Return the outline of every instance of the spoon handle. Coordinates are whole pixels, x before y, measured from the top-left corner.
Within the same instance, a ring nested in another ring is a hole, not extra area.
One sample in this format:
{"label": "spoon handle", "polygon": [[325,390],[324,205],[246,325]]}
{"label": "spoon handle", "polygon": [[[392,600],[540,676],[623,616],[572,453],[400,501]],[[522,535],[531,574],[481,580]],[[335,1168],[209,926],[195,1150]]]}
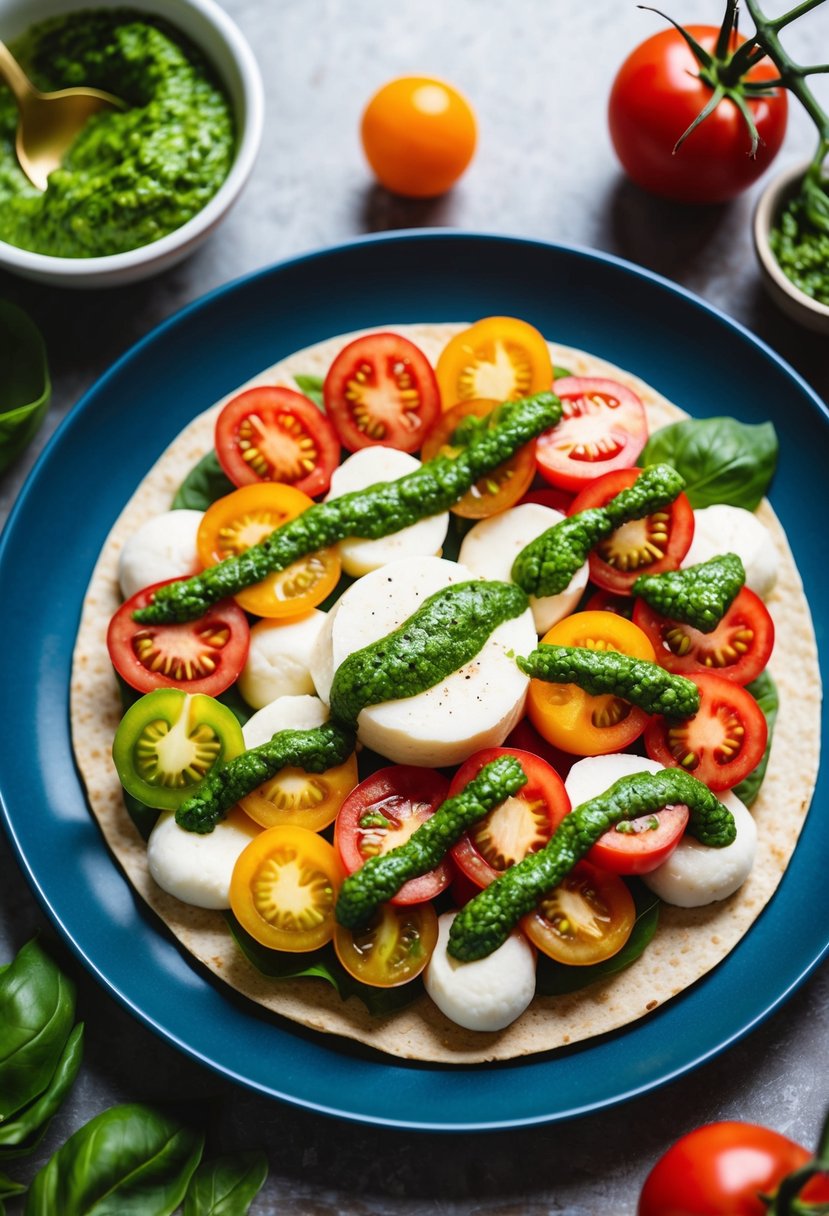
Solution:
{"label": "spoon handle", "polygon": [[0,78],[7,84],[19,106],[29,97],[36,92],[33,86],[14,57],[4,43],[0,40]]}

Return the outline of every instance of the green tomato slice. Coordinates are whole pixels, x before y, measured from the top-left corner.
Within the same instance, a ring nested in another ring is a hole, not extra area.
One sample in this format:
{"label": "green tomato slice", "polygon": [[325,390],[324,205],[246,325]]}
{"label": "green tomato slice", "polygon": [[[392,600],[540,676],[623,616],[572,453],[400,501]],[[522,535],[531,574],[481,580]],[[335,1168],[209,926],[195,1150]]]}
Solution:
{"label": "green tomato slice", "polygon": [[220,702],[204,694],[189,694],[177,689],[159,689],[145,695],[132,705],[121,720],[113,744],[113,758],[121,783],[128,792],[148,806],[159,809],[175,809],[198,788],[214,767],[240,755],[245,749],[241,728],[234,714]]}

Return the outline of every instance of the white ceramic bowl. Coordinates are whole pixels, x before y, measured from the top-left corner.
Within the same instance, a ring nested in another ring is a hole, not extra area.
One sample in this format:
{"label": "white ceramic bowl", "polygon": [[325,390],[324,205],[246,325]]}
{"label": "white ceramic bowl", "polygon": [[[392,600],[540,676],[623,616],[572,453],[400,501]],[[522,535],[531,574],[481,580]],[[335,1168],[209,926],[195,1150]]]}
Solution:
{"label": "white ceramic bowl", "polygon": [[820,303],[800,290],[785,274],[778,263],[769,245],[769,234],[781,210],[796,191],[807,167],[807,162],[792,167],[772,179],[760,196],[755,209],[753,221],[754,244],[764,285],[771,298],[788,316],[801,325],[817,332],[829,333],[829,306]]}
{"label": "white ceramic bowl", "polygon": [[88,258],[63,258],[26,251],[0,240],[0,267],[20,275],[57,286],[92,288],[121,285],[143,279],[168,268],[188,256],[218,226],[241,191],[251,171],[261,140],[264,107],[262,79],[256,60],[243,34],[215,0],[79,0],[4,0],[0,8],[0,39],[11,41],[37,21],[62,13],[108,7],[124,7],[157,14],[179,29],[200,48],[216,70],[230,98],[236,122],[237,140],[236,154],[230,172],[214,196],[197,215],[177,229],[153,243],[119,254]]}

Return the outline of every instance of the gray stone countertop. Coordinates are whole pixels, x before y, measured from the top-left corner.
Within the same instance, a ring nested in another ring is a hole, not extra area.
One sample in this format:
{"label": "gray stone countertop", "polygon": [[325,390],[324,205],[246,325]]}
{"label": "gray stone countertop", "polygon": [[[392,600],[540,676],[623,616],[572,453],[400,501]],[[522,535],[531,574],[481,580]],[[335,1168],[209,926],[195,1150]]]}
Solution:
{"label": "gray stone countertop", "polygon": [[[373,231],[432,226],[505,233],[594,247],[637,262],[686,286],[750,328],[793,365],[824,398],[829,397],[828,342],[788,321],[763,294],[750,242],[750,220],[757,187],[730,205],[695,209],[650,198],[622,176],[610,146],[605,114],[612,75],[628,50],[663,24],[629,0],[510,0],[399,0],[390,6],[375,0],[223,0],[255,49],[265,77],[267,114],[263,147],[250,184],[227,221],[202,250],[181,266],[142,285],[96,293],[57,291],[0,274],[0,294],[27,308],[47,340],[55,392],[47,423],[32,448],[0,481],[0,521],[5,518],[38,452],[61,419],[113,360],[175,311],[216,286],[286,257]],[[639,1186],[653,1161],[681,1133],[711,1119],[736,1118],[768,1125],[812,1145],[829,1101],[829,973],[824,964],[773,1017],[718,1058],[655,1092],[571,1122],[517,1131],[442,1136],[363,1127],[289,1108],[217,1078],[157,1038],[96,986],[46,922],[4,839],[0,839],[0,961],[7,960],[37,930],[78,983],[80,1011],[87,1024],[87,1050],[80,1078],[25,1176],[83,1122],[116,1101],[199,1102],[218,1145],[265,1147],[270,1161],[269,1182],[252,1209],[257,1215],[300,1214],[539,1216],[545,1212],[633,1214]],[[481,127],[475,162],[454,192],[432,203],[394,199],[372,183],[358,143],[359,117],[367,98],[387,78],[419,72],[450,79],[473,100]],[[823,8],[790,27],[790,46],[804,60],[827,59],[829,12]],[[814,130],[796,102],[778,168],[811,156]],[[670,9],[680,20],[719,23],[719,0],[684,0]]]}

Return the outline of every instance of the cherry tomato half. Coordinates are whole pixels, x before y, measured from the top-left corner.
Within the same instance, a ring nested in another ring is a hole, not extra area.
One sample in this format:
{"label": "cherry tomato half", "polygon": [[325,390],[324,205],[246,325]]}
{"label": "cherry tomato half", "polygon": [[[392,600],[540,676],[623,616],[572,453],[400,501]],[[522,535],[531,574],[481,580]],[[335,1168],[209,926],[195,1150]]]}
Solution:
{"label": "cherry tomato half", "polygon": [[[787,122],[787,100],[785,88],[771,87],[767,95],[744,98],[759,133],[759,146],[752,157],[748,128],[735,103],[724,98],[674,153],[675,144],[712,98],[712,88],[699,76],[699,65],[678,29],[671,28],[659,32],[636,47],[621,66],[612,87],[609,102],[610,137],[622,165],[634,182],[652,193],[688,203],[717,203],[729,200],[751,185],[770,165],[782,144]],[[714,52],[720,31],[715,26],[688,25],[687,30],[707,52]],[[746,78],[755,82],[777,77],[777,69],[765,58],[753,67]],[[745,39],[732,35],[732,50]]]}
{"label": "cherry tomato half", "polygon": [[[734,1121],[723,1121],[702,1126],[681,1137],[654,1165],[642,1188],[636,1216],[765,1216],[769,1208],[760,1196],[774,1196],[784,1178],[804,1166],[813,1154],[780,1133],[757,1125]],[[798,1198],[816,1204],[829,1201],[829,1176],[823,1174],[809,1181]]]}
{"label": "cherry tomato half", "polygon": [[401,335],[383,332],[365,335],[347,344],[334,360],[324,381],[323,396],[327,412],[344,447],[351,451],[374,445],[383,445],[411,453],[420,449],[427,434],[440,412],[440,395],[435,374],[427,358],[416,345]]}
{"label": "cherry tomato half", "polygon": [[340,442],[330,421],[309,399],[288,387],[258,386],[240,393],[224,406],[217,419],[215,431],[215,446],[220,465],[229,479],[238,487],[263,481],[289,484],[311,497],[328,490],[331,475],[339,462]]}
{"label": "cherry tomato half", "polygon": [[[430,817],[448,796],[449,782],[434,770],[405,765],[396,765],[379,770],[360,783],[346,798],[336,819],[334,842],[347,874],[360,868],[369,857],[386,853],[407,840],[426,819]],[[452,865],[445,859],[437,868],[407,882],[390,902],[396,905],[416,904],[433,898],[448,886],[452,875]]]}
{"label": "cherry tomato half", "polygon": [[126,790],[145,805],[162,810],[174,810],[196,790],[215,767],[240,755],[245,749],[241,727],[233,712],[219,701],[200,693],[192,694],[173,688],[164,688],[145,694],[129,708],[120,721],[113,742],[113,759],[120,781]]}
{"label": "cherry tomato half", "polygon": [[585,861],[580,861],[560,884],[540,900],[535,910],[521,920],[520,927],[534,945],[545,954],[561,963],[577,966],[592,965],[611,957],[623,948],[632,932],[636,917],[634,900],[622,879]]}
{"label": "cherry tomato half", "polygon": [[212,606],[202,617],[190,622],[146,625],[133,621],[133,613],[149,604],[155,591],[166,583],[157,583],[138,592],[122,604],[111,619],[107,634],[108,651],[115,670],[132,687],[144,693],[159,688],[178,688],[187,692],[216,696],[235,682],[244,666],[249,649],[250,629],[244,612],[232,600],[224,600]]}
{"label": "cherry tomato half", "polygon": [[[589,557],[590,579],[599,587],[618,594],[630,594],[633,582],[642,574],[654,574],[677,569],[691,545],[694,529],[694,513],[686,495],[682,493],[667,507],[644,518],[624,524],[595,546]],[[608,473],[598,478],[578,494],[571,505],[570,514],[595,507],[603,506],[618,493],[634,484],[642,470],[631,468]]]}
{"label": "cherry tomato half", "polygon": [[261,826],[296,825],[312,831],[320,831],[333,822],[345,798],[358,783],[357,757],[353,753],[345,762],[319,774],[313,774],[296,767],[284,767],[276,775],[240,800],[239,804],[248,816]]}
{"label": "cherry tomato half", "polygon": [[648,755],[666,767],[682,767],[716,791],[731,789],[745,778],[759,763],[765,751],[768,731],[766,719],[757,702],[745,688],[719,675],[701,674],[689,676],[700,690],[700,708],[695,716],[684,719],[668,719],[658,716],[651,719],[645,732],[645,744]]}
{"label": "cherry tomato half", "polygon": [[[255,485],[244,486],[214,502],[205,513],[197,532],[197,551],[204,566],[211,566],[226,558],[240,554],[269,535],[273,530],[294,518],[313,505],[313,500],[295,487],[273,483],[263,482]],[[325,599],[339,581],[341,568],[336,547],[309,553],[286,568],[239,592],[234,598],[243,609],[260,617],[281,618],[301,616]]]}
{"label": "cherry tomato half", "polygon": [[[519,449],[513,456],[476,482],[451,509],[453,513],[463,518],[481,519],[497,514],[514,505],[522,497],[534,478],[535,468],[534,442]],[[429,460],[438,455],[456,456],[462,448],[451,443],[453,435],[464,418],[471,416],[483,418],[492,413],[499,403],[489,399],[471,399],[460,402],[442,414],[424,442],[422,453],[423,461]]]}
{"label": "cherry tomato half", "polygon": [[394,193],[409,197],[435,197],[447,191],[463,173],[473,156],[477,135],[475,119],[470,105],[455,88],[439,80],[423,77],[402,77],[386,84],[371,98],[362,117],[361,128],[362,143],[368,161],[381,184]]}
{"label": "cherry tomato half", "polygon": [[686,675],[712,672],[743,685],[755,679],[766,666],[774,645],[774,625],[771,616],[760,598],[747,587],[743,587],[715,629],[705,634],[687,624],[664,617],[642,600],[637,598],[632,619],[648,636],[654,647],[657,662],[672,673]]}
{"label": "cherry tomato half", "polygon": [[647,419],[642,401],[632,390],[609,379],[586,377],[571,377],[555,381],[555,392],[562,402],[563,412],[560,422],[537,438],[536,455],[539,472],[550,484],[576,493],[601,474],[633,466],[648,437]]}
{"label": "cherry tomato half", "polygon": [[365,928],[352,932],[337,923],[334,935],[334,945],[337,956],[346,971],[361,982],[377,987],[394,987],[407,983],[421,973],[428,964],[438,939],[438,918],[432,903],[425,902],[409,906],[396,906],[390,903],[383,904]]}
{"label": "cherry tomato half", "polygon": [[[598,755],[623,750],[642,734],[648,721],[644,711],[613,695],[592,696],[576,685],[550,683],[532,678],[528,692],[527,711],[531,722],[543,737],[563,751],[582,756]],[[576,613],[558,622],[543,638],[541,643],[616,651],[653,662],[654,651],[646,635],[631,622],[613,613],[601,611]]]}
{"label": "cherry tomato half", "polygon": [[621,821],[603,833],[588,852],[587,859],[596,865],[611,872],[624,875],[634,875],[648,873],[664,862],[679,844],[688,822],[689,814],[687,806],[677,805],[664,808],[656,813]]}
{"label": "cherry tomato half", "polygon": [[334,906],[344,875],[336,850],[321,836],[305,828],[294,826],[277,826],[265,830],[255,837],[239,856],[233,870],[230,888],[231,910],[246,931],[261,944],[269,948],[293,952],[313,951],[332,939],[335,927]]}
{"label": "cherry tomato half", "polygon": [[452,857],[457,867],[480,887],[485,887],[507,869],[531,853],[536,852],[547,843],[570,808],[570,802],[561,779],[555,770],[531,752],[497,746],[475,753],[456,772],[449,790],[450,797],[460,792],[478,773],[483,766],[503,755],[512,755],[519,760],[527,778],[527,783],[520,791],[497,806],[468,830],[452,848]]}
{"label": "cherry tomato half", "polygon": [[546,341],[538,330],[524,321],[509,317],[489,317],[481,320],[451,338],[437,359],[436,370],[444,411],[460,401],[483,398],[502,402],[550,389],[553,379],[552,363]]}

